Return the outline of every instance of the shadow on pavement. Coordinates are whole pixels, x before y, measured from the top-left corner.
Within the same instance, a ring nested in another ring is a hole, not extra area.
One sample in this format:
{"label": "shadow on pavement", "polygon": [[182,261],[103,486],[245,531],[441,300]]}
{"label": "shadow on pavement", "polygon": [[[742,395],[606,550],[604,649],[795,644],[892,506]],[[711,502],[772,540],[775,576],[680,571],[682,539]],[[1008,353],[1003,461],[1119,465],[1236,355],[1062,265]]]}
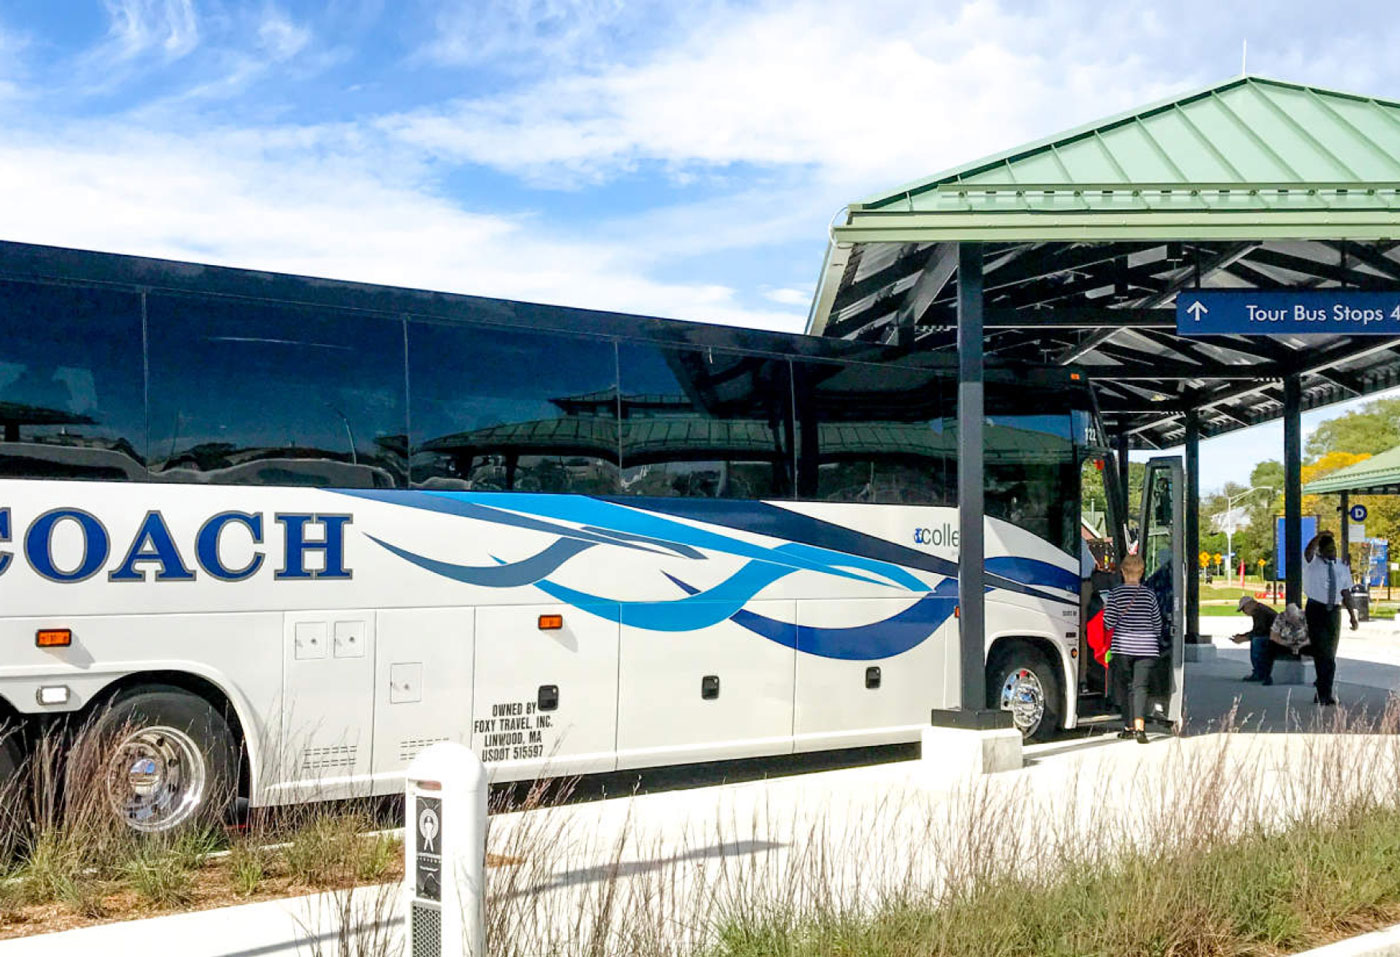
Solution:
{"label": "shadow on pavement", "polygon": [[[1339,717],[1336,710],[1313,704],[1313,668],[1305,658],[1304,684],[1277,684],[1268,687],[1239,680],[1251,671],[1247,650],[1218,648],[1215,661],[1186,664],[1184,734],[1205,734],[1227,726],[1240,731],[1271,733],[1334,730]],[[1400,666],[1340,657],[1335,690],[1342,716],[1352,725],[1380,717],[1392,695],[1400,688]]]}
{"label": "shadow on pavement", "polygon": [[551,875],[548,881],[509,893],[509,897],[528,896],[543,891],[568,886],[609,881],[662,870],[680,863],[760,854],[785,847],[783,843],[761,840],[744,840],[706,847],[654,859],[630,861],[617,861],[601,865],[566,871]]}

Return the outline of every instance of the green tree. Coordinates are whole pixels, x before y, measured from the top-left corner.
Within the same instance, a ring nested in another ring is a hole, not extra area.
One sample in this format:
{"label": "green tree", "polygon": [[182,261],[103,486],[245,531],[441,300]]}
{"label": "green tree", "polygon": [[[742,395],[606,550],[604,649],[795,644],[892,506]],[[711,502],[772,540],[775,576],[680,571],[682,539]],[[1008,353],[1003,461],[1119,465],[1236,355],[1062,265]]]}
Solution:
{"label": "green tree", "polygon": [[1322,423],[1307,439],[1304,451],[1308,460],[1316,460],[1330,452],[1338,452],[1378,454],[1400,445],[1400,397],[1370,401],[1359,409]]}

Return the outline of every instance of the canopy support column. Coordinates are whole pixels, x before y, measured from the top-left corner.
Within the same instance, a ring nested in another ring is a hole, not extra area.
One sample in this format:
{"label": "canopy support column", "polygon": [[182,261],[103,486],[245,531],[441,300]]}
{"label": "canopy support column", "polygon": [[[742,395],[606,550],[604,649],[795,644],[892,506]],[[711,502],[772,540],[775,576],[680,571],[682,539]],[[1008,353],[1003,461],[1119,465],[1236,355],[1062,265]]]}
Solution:
{"label": "canopy support column", "polygon": [[1339,555],[1344,563],[1350,564],[1350,554],[1349,550],[1350,540],[1350,493],[1345,491],[1340,494],[1339,512],[1340,516]]}
{"label": "canopy support column", "polygon": [[988,709],[985,673],[984,426],[985,417],[983,336],[984,332],[983,251],[980,243],[961,242],[958,247],[957,300],[958,394],[957,398],[959,535],[958,550],[959,701],[957,711],[934,711],[933,724],[966,728],[987,729],[1011,726],[1011,712]]}
{"label": "canopy support column", "polygon": [[1285,528],[1284,557],[1286,569],[1285,602],[1302,605],[1301,569],[1303,546],[1301,539],[1301,380],[1297,374],[1290,374],[1283,379],[1284,469]]}
{"label": "canopy support column", "polygon": [[[1115,441],[1116,456],[1118,473],[1118,485],[1122,511],[1119,520],[1125,523],[1130,520],[1130,493],[1129,434],[1125,431],[1118,434]],[[1115,555],[1115,561],[1121,562],[1123,555]]]}
{"label": "canopy support column", "polygon": [[1199,469],[1200,419],[1198,411],[1192,409],[1185,413],[1185,546],[1185,605],[1184,642],[1192,644],[1201,643],[1199,618],[1200,576],[1199,500],[1200,496]]}

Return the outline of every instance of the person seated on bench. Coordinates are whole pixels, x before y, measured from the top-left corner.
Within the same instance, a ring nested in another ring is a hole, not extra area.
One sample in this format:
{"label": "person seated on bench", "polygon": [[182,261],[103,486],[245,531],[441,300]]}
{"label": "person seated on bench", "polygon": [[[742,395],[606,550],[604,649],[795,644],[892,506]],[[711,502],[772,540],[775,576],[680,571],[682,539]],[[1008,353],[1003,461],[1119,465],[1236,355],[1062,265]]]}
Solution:
{"label": "person seated on bench", "polygon": [[1282,651],[1281,647],[1270,640],[1270,631],[1279,612],[1249,596],[1241,596],[1236,610],[1251,617],[1252,625],[1250,631],[1230,636],[1235,643],[1250,642],[1250,656],[1252,672],[1241,680],[1248,682],[1259,682],[1264,685],[1272,685],[1272,671],[1275,658]]}

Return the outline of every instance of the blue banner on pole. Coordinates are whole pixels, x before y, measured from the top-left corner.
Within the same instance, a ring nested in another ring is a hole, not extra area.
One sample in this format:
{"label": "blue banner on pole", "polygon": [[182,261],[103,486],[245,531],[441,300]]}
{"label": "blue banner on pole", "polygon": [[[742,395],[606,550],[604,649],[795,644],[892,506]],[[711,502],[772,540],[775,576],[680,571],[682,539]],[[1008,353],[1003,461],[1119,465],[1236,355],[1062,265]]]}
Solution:
{"label": "blue banner on pole", "polygon": [[1182,336],[1227,334],[1234,335],[1400,335],[1400,290],[1392,292],[1338,290],[1304,291],[1196,290],[1179,292],[1176,305],[1177,333]]}
{"label": "blue banner on pole", "polygon": [[1380,587],[1388,583],[1389,565],[1388,541],[1384,539],[1371,539],[1366,542],[1368,549],[1369,562],[1363,574],[1365,583],[1370,587]]}
{"label": "blue banner on pole", "polygon": [[[1285,520],[1284,516],[1278,516],[1276,520],[1275,539],[1275,580],[1284,580],[1287,576],[1287,566],[1288,558],[1285,546],[1286,539]],[[1301,535],[1300,548],[1306,545],[1317,533],[1317,516],[1301,516]]]}

